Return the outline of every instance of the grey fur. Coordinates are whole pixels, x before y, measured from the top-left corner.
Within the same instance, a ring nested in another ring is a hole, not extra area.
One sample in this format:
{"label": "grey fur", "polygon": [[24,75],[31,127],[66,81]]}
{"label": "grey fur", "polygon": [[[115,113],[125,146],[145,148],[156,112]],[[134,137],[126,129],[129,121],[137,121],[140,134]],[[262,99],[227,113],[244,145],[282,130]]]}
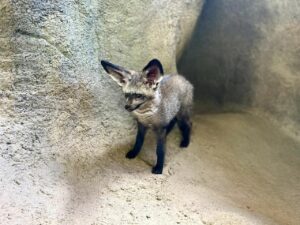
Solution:
{"label": "grey fur", "polygon": [[182,76],[173,74],[175,75],[164,75],[161,81],[159,82],[158,87],[154,94],[154,98],[147,104],[137,110],[133,111],[132,113],[137,119],[140,122],[146,126],[154,127],[165,126],[176,116],[190,116],[193,100],[193,86]]}
{"label": "grey fur", "polygon": [[[165,137],[169,131],[168,125],[172,124],[172,128],[175,120],[177,121],[183,136],[181,147],[188,147],[191,128],[190,116],[193,102],[193,85],[182,76],[177,74],[167,75],[160,74],[164,71],[159,61],[154,59],[140,72],[125,69],[125,68],[112,64],[106,61],[101,61],[101,64],[111,77],[121,86],[126,98],[126,104],[125,108],[136,118],[139,124],[139,132],[137,138],[144,138],[147,128],[151,128],[156,132],[158,140],[157,152],[158,156],[158,163],[153,169],[153,173],[161,173],[164,159]],[[134,158],[140,150],[143,141],[137,144],[138,140],[135,142],[139,147],[131,151],[127,155],[128,158]]]}

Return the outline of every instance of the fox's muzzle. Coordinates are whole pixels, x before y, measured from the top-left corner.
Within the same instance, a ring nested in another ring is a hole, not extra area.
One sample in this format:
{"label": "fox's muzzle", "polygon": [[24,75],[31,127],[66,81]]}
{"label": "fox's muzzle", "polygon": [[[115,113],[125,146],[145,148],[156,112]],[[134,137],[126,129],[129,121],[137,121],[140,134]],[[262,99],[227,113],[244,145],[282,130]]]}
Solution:
{"label": "fox's muzzle", "polygon": [[125,105],[125,109],[130,112],[131,112],[139,108],[143,103],[137,105],[131,106],[133,105]]}
{"label": "fox's muzzle", "polygon": [[130,112],[134,110],[136,108],[133,108],[129,105],[125,105],[125,109]]}

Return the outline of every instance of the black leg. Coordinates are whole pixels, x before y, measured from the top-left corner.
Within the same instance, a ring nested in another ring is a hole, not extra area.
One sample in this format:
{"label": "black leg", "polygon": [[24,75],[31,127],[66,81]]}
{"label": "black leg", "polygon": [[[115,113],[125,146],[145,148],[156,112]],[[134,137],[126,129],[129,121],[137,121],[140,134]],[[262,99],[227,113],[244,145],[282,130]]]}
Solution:
{"label": "black leg", "polygon": [[182,136],[182,140],[180,146],[181,147],[183,148],[188,147],[190,140],[191,129],[191,125],[192,125],[188,117],[184,117],[182,118],[178,118],[178,125],[180,129]]}
{"label": "black leg", "polygon": [[152,173],[157,174],[162,174],[164,163],[165,154],[166,140],[166,129],[164,128],[160,128],[156,130],[155,130],[157,137],[157,148],[156,146],[157,161],[156,165],[152,168]]}
{"label": "black leg", "polygon": [[166,133],[167,135],[171,132],[175,125],[177,121],[177,120],[176,116],[175,118],[173,118],[167,126],[166,129]]}
{"label": "black leg", "polygon": [[134,146],[133,149],[126,154],[126,158],[132,159],[136,157],[141,150],[144,140],[145,135],[147,131],[147,128],[140,123],[138,121],[138,129],[136,137],[136,141]]}

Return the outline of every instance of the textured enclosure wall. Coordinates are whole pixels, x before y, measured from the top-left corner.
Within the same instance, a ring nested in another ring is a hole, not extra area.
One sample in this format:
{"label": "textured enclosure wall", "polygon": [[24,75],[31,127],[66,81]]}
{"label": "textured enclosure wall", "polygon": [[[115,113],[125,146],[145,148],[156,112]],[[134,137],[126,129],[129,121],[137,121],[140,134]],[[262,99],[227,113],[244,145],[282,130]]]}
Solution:
{"label": "textured enclosure wall", "polygon": [[[120,89],[107,75],[98,63],[102,58],[133,69],[141,68],[152,58],[160,58],[167,72],[176,72],[176,67],[194,83],[197,99],[214,101],[220,104],[232,102],[265,110],[286,125],[299,123],[300,100],[299,85],[299,36],[299,0],[207,0],[201,15],[203,0],[151,0],[147,1],[123,0],[0,0],[0,199],[0,224],[95,224],[94,220],[104,225],[109,220],[102,215],[104,206],[109,209],[106,213],[122,216],[124,203],[129,204],[133,198],[140,205],[136,209],[139,213],[149,206],[175,221],[178,216],[187,221],[175,197],[169,212],[169,198],[164,203],[157,194],[163,190],[170,190],[164,180],[150,175],[150,165],[140,160],[133,162],[125,161],[119,150],[124,151],[134,138],[135,126],[132,119],[123,108],[123,96]],[[174,176],[174,183],[182,182],[178,194],[186,185],[185,181],[189,181],[192,187],[191,191],[211,199],[210,195],[197,186],[206,181],[201,173],[196,173],[193,166],[183,171],[181,165],[175,161],[179,176]],[[228,131],[214,122],[199,119],[204,125],[199,136],[203,137],[203,131],[214,140]],[[208,142],[200,145],[195,141],[197,163],[206,151],[217,162],[223,158],[213,156],[214,144]],[[208,159],[198,164],[207,171],[206,165],[213,171],[210,179],[217,183],[215,172],[219,174],[222,182],[226,177]],[[191,194],[189,198],[182,198],[186,212],[193,212],[193,200],[199,202]],[[188,153],[185,163],[195,159],[195,153]],[[248,123],[242,123],[233,130],[241,131]],[[226,124],[219,120],[224,128],[233,121],[225,117]],[[119,211],[112,207],[110,197],[116,201]],[[257,130],[240,134],[248,141],[248,135]],[[101,189],[111,189],[108,197]],[[144,186],[145,181],[158,186]],[[201,176],[201,181],[194,180],[193,176]],[[174,174],[172,167],[166,176]],[[224,192],[224,184],[217,188]],[[282,157],[277,151],[275,159]],[[268,140],[278,136],[267,136]],[[137,188],[143,196],[136,194]],[[143,169],[136,173],[136,167]],[[224,214],[229,222],[231,217]],[[161,208],[156,207],[159,200]],[[266,144],[264,138],[261,147]],[[123,167],[132,168],[125,171]],[[217,129],[219,134],[212,133]],[[175,187],[171,181],[170,187]],[[132,211],[127,216],[131,218]]]}
{"label": "textured enclosure wall", "polygon": [[296,128],[300,123],[300,14],[300,2],[296,0],[211,0],[206,2],[201,16],[198,21],[193,37],[178,61],[178,68],[180,72],[187,75],[196,85],[196,98],[203,102],[211,101],[223,105],[227,103],[236,103],[242,106],[259,108],[270,114],[283,125]]}
{"label": "textured enclosure wall", "polygon": [[102,155],[112,151],[121,144],[125,145],[132,141],[136,126],[129,114],[123,108],[123,95],[120,89],[104,71],[100,65],[100,59],[106,59],[133,69],[142,68],[153,57],[160,58],[167,71],[176,71],[176,58],[193,30],[202,6],[202,0],[190,0],[182,1],[162,0],[143,1],[123,0],[119,1],[111,0],[102,1],[96,0],[51,0],[47,1],[33,0],[28,1],[10,0],[0,0],[0,147],[1,183],[0,192],[5,194],[0,196],[2,206],[7,209],[0,212],[1,223],[7,224],[11,223],[10,215],[14,217],[13,223],[28,224],[38,220],[42,224],[62,224],[64,209],[60,199],[68,199],[73,191],[71,186],[66,185],[69,181],[65,175],[68,171],[78,178],[76,167],[82,169],[91,164]]}
{"label": "textured enclosure wall", "polygon": [[7,137],[10,143],[19,145],[24,141],[23,145],[34,149],[31,139],[39,138],[40,142],[35,140],[35,145],[42,142],[50,145],[69,150],[71,155],[76,154],[76,149],[82,151],[89,147],[96,151],[116,141],[122,142],[125,130],[133,132],[134,126],[130,117],[122,108],[123,99],[120,89],[106,74],[99,63],[99,59],[106,59],[125,66],[136,69],[142,68],[151,59],[155,57],[161,59],[167,71],[176,71],[176,58],[193,30],[202,5],[202,0],[172,1],[168,0],[160,1],[87,1],[83,0],[77,1],[40,1],[36,0],[26,1],[11,1],[1,0],[0,22],[1,36],[0,43],[1,53],[0,64],[1,116],[8,134],[15,127],[20,131],[17,135],[14,131],[11,137]]}

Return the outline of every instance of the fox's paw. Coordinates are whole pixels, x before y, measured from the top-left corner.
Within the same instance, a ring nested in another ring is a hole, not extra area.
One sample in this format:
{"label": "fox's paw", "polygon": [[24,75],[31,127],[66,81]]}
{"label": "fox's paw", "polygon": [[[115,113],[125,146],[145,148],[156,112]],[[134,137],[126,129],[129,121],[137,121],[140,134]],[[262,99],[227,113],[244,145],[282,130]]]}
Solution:
{"label": "fox's paw", "polygon": [[189,140],[182,140],[180,144],[180,147],[183,148],[187,148],[189,145]]}
{"label": "fox's paw", "polygon": [[134,151],[132,150],[128,152],[127,151],[126,158],[131,159],[135,158],[137,155],[138,154]]}
{"label": "fox's paw", "polygon": [[156,166],[152,168],[152,173],[155,174],[162,174],[163,168],[162,167],[158,167]]}

